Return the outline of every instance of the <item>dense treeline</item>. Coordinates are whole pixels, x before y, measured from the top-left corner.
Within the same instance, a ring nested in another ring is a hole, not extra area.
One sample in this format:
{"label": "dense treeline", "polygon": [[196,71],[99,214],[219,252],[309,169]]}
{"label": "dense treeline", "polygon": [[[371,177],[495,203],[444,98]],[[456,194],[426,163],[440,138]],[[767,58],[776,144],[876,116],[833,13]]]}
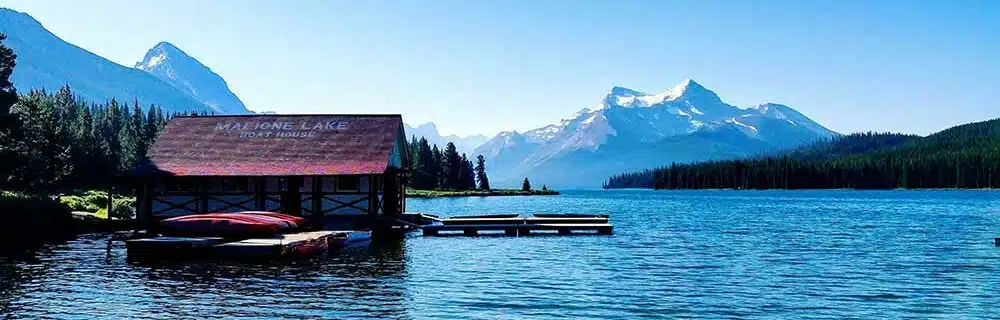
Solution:
{"label": "dense treeline", "polygon": [[111,185],[116,174],[132,169],[143,158],[156,135],[165,125],[167,118],[159,108],[150,105],[144,113],[137,100],[128,105],[112,100],[102,105],[80,101],[67,85],[54,93],[34,91],[19,96],[10,78],[16,65],[16,54],[1,42],[7,38],[0,33],[0,190],[10,190],[41,194],[74,189],[105,189]]}
{"label": "dense treeline", "polygon": [[130,170],[143,159],[154,138],[163,127],[169,116],[164,114],[160,108],[151,105],[144,112],[137,100],[126,106],[113,99],[103,104],[92,104],[76,98],[68,86],[53,94],[43,91],[33,91],[19,97],[9,110],[8,123],[0,134],[0,158],[4,159],[0,166],[0,189],[40,193],[47,193],[77,189],[107,189],[116,175]]}
{"label": "dense treeline", "polygon": [[905,135],[877,133],[854,134],[791,151],[785,154],[736,160],[711,161],[689,164],[673,164],[665,167],[611,177],[603,186],[609,188],[704,189],[709,188],[754,189],[804,189],[835,188],[873,189],[916,188],[1000,188],[1000,119],[958,126],[923,138]]}
{"label": "dense treeline", "polygon": [[419,140],[414,136],[408,145],[407,151],[412,162],[412,175],[409,181],[409,186],[416,189],[427,190],[473,190],[477,189],[489,190],[490,186],[486,172],[485,159],[482,155],[477,157],[475,165],[464,153],[459,154],[454,143],[448,142],[443,151],[436,144],[432,145],[423,136]]}

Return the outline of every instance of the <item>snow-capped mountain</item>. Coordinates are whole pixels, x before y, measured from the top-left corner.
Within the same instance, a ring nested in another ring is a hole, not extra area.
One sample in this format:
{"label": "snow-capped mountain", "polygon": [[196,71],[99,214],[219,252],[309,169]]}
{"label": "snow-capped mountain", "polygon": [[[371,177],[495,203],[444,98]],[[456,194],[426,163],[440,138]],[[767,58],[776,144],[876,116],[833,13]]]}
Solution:
{"label": "snow-capped mountain", "polygon": [[167,42],[160,42],[146,53],[142,60],[136,63],[135,68],[145,71],[168,83],[177,89],[188,94],[211,107],[217,114],[244,114],[249,112],[242,102],[229,88],[225,80],[206,66],[175,46]]}
{"label": "snow-capped mountain", "polygon": [[138,98],[143,105],[156,104],[168,112],[214,112],[212,108],[186,93],[178,90],[169,84],[144,71],[123,66],[67,42],[48,31],[36,20],[27,14],[0,7],[0,31],[9,37],[4,43],[17,53],[16,67],[11,79],[19,93],[25,93],[32,89],[43,89],[53,92],[68,84],[78,96],[86,100],[97,102],[103,102],[112,98],[128,102]]}
{"label": "snow-capped mountain", "polygon": [[585,108],[557,123],[522,133],[503,132],[483,144],[473,153],[486,155],[492,181],[512,185],[527,177],[555,186],[596,186],[611,174],[668,164],[673,161],[693,161],[747,155],[763,151],[789,148],[837,134],[787,106],[769,103],[742,109],[723,102],[717,94],[692,80],[688,79],[669,90],[655,95],[615,86],[594,108]]}
{"label": "snow-capped mountain", "polygon": [[456,149],[460,152],[469,153],[473,151],[478,147],[489,139],[488,137],[481,135],[462,136],[454,135],[441,136],[435,124],[430,122],[414,127],[404,123],[404,131],[408,139],[414,136],[418,138],[423,137],[427,139],[430,144],[436,144],[442,149],[448,142],[452,142],[456,145]]}

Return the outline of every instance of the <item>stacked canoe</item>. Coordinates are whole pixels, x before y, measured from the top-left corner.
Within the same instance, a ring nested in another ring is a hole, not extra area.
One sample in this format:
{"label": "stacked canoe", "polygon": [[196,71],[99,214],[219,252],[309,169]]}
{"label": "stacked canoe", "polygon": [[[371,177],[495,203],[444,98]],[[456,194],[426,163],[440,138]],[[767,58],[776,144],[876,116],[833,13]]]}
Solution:
{"label": "stacked canoe", "polygon": [[209,256],[218,257],[275,257],[279,256],[321,254],[332,248],[364,243],[370,239],[371,231],[306,231],[307,220],[301,217],[273,212],[253,211],[203,214],[180,216],[160,221],[157,231],[161,236],[133,239],[125,243],[130,256],[146,258]]}
{"label": "stacked canoe", "polygon": [[219,213],[188,215],[162,220],[160,224],[160,230],[163,234],[173,236],[204,237],[226,237],[230,238],[243,237],[249,238],[254,237],[270,236],[280,233],[292,231],[304,226],[307,221],[303,218],[275,212],[246,211],[233,213]]}

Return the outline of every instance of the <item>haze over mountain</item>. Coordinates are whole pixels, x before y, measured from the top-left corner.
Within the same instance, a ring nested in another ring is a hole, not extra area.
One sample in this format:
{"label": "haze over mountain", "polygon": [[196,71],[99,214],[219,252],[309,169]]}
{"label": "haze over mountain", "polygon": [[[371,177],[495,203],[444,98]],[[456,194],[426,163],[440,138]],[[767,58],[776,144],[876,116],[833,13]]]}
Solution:
{"label": "haze over mountain", "polygon": [[180,49],[167,42],[160,42],[148,51],[142,60],[136,63],[135,68],[145,71],[168,83],[177,89],[190,95],[208,105],[219,114],[240,114],[249,112],[242,101],[230,90],[225,80],[209,68]]}
{"label": "haze over mountain", "polygon": [[[193,84],[188,92],[182,91],[148,72],[123,66],[67,42],[48,31],[36,20],[27,14],[0,7],[0,31],[9,37],[4,43],[12,48],[18,56],[12,79],[19,93],[26,93],[33,89],[43,89],[53,92],[68,84],[79,97],[89,101],[102,102],[114,98],[124,103],[139,99],[143,107],[154,104],[170,112],[247,113],[243,105],[228,105],[232,101],[220,100],[219,104],[227,109],[218,109],[209,105],[216,102],[218,90],[212,87],[211,81],[202,81],[206,76],[201,72],[189,72],[194,64],[201,65],[196,61],[186,61],[170,58],[168,66],[174,70],[183,70],[185,76],[198,77],[193,81],[184,81]],[[152,72],[166,71],[151,67]],[[189,92],[199,93],[197,98]],[[223,80],[222,87],[228,91]]]}
{"label": "haze over mountain", "polygon": [[490,138],[483,135],[473,135],[464,137],[456,135],[441,136],[436,125],[432,122],[428,122],[415,127],[405,124],[404,125],[406,136],[409,139],[415,136],[419,139],[421,137],[426,138],[430,144],[437,144],[441,149],[449,142],[455,143],[456,148],[459,152],[468,153],[470,157],[475,157],[471,153]]}
{"label": "haze over mountain", "polygon": [[480,146],[474,153],[486,155],[492,181],[499,185],[514,185],[526,177],[533,179],[536,184],[545,183],[551,186],[597,187],[608,175],[671,163],[741,156],[765,151],[788,148],[839,135],[787,106],[771,103],[741,108],[724,103],[716,93],[689,79],[671,89],[657,94],[648,94],[621,87],[613,87],[594,108],[585,108],[557,123],[522,133],[514,131],[501,133]]}

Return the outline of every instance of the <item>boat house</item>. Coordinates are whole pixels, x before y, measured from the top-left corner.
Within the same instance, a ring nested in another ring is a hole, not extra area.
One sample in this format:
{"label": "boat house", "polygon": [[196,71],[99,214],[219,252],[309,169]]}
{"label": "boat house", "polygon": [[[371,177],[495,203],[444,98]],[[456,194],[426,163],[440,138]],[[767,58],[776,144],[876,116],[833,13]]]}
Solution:
{"label": "boat house", "polygon": [[147,228],[155,227],[157,221],[174,216],[205,213],[247,211],[272,211],[307,217],[326,228],[368,228],[382,215],[401,215],[405,210],[405,181],[409,160],[405,151],[406,143],[401,115],[239,115],[235,116],[183,116],[172,118],[151,147],[147,158],[134,171],[137,199],[137,216],[141,225]]}

